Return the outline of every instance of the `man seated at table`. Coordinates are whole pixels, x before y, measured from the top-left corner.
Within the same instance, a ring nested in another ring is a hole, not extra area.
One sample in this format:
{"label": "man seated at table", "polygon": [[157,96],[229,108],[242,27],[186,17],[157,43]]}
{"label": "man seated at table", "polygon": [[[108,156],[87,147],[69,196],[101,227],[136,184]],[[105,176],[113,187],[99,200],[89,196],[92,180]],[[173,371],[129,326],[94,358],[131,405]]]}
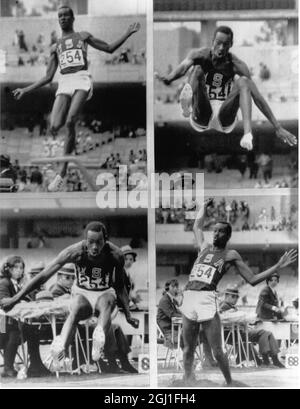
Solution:
{"label": "man seated at table", "polygon": [[[159,303],[157,314],[157,323],[162,332],[164,336],[164,342],[165,346],[170,348],[174,348],[175,346],[172,339],[172,318],[181,317],[182,315],[179,309],[178,301],[176,299],[179,293],[179,284],[177,280],[173,279],[165,283],[165,287],[162,298]],[[174,333],[174,342],[177,338]]]}
{"label": "man seated at table", "polygon": [[[275,367],[284,368],[284,365],[279,361],[278,356],[279,351],[278,344],[272,332],[261,329],[252,329],[249,325],[248,331],[249,341],[255,344],[258,343],[260,353],[263,359],[263,364],[269,366],[270,364],[269,358],[270,356]],[[225,297],[224,301],[220,303],[219,310],[221,314],[227,311],[232,312],[238,311],[237,304],[239,297],[239,290],[233,287],[228,287],[225,291]],[[255,358],[258,364],[262,364],[259,359],[256,355]],[[241,333],[243,341],[245,341],[245,332]],[[243,359],[239,356],[239,360]]]}
{"label": "man seated at table", "polygon": [[[18,326],[17,321],[9,317],[6,317],[5,322],[6,326],[5,333],[0,334],[1,339],[1,343],[4,348],[4,370],[1,376],[4,378],[13,378],[17,376],[17,373],[14,368],[15,357],[16,357],[18,348],[21,343],[21,326]],[[22,258],[17,256],[10,256],[3,265],[0,272],[0,300],[8,297],[12,297],[20,291],[22,281],[24,276],[25,264]],[[38,329],[26,324],[22,324],[22,333],[25,341],[27,341],[30,364],[27,373],[27,377],[37,377],[48,376],[52,374],[44,366],[41,359],[39,349],[40,335]]]}
{"label": "man seated at table", "polygon": [[[175,279],[165,282],[165,289],[162,297],[159,303],[157,314],[157,323],[159,327],[163,333],[164,337],[164,345],[167,347],[172,348],[176,347],[172,341],[172,318],[182,317],[179,307],[179,303],[177,300],[179,293],[179,282]],[[217,365],[212,355],[211,349],[209,346],[204,333],[200,331],[200,341],[203,342],[203,346],[205,358],[203,365],[203,367],[213,367]],[[178,335],[177,331],[174,334],[174,341],[176,342]],[[181,336],[180,343],[180,347],[183,348],[183,340]]]}
{"label": "man seated at table", "polygon": [[274,273],[269,277],[267,278],[266,283],[267,284],[262,290],[259,295],[256,311],[258,318],[265,320],[272,320],[283,319],[286,314],[286,310],[280,305],[280,301],[276,289],[279,283],[280,277],[278,273]]}

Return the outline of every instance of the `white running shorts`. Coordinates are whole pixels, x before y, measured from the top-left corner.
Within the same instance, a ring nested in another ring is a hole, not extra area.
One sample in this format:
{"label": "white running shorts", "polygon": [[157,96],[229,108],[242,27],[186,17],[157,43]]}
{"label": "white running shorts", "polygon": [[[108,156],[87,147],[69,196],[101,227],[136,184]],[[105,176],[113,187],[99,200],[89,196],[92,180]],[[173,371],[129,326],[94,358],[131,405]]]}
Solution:
{"label": "white running shorts", "polygon": [[106,290],[100,291],[95,291],[87,290],[80,288],[75,284],[74,285],[72,289],[72,298],[76,296],[81,295],[88,301],[91,306],[93,310],[93,314],[95,313],[95,309],[98,301],[104,294],[110,294],[114,296],[117,300],[117,296],[115,291],[112,287]]}
{"label": "white running shorts", "polygon": [[58,88],[55,96],[62,94],[69,95],[71,98],[77,90],[83,90],[89,92],[87,100],[91,99],[93,92],[93,87],[92,78],[89,72],[85,70],[82,70],[77,72],[68,74],[63,74],[65,75],[60,74],[58,81]]}
{"label": "white running shorts", "polygon": [[184,316],[190,320],[200,322],[208,321],[214,318],[215,315],[218,311],[218,300],[216,292],[212,291],[194,291],[188,290],[183,292],[183,301],[182,305],[180,309]]}
{"label": "white running shorts", "polygon": [[212,129],[225,133],[231,133],[235,127],[237,122],[238,118],[237,116],[231,125],[227,127],[222,127],[222,126],[219,120],[219,112],[222,105],[223,101],[217,100],[211,100],[210,102],[212,110],[212,113],[211,118],[207,126],[203,126],[198,124],[193,120],[192,115],[191,113],[190,118],[190,123],[193,129],[197,131],[197,132],[201,132]]}

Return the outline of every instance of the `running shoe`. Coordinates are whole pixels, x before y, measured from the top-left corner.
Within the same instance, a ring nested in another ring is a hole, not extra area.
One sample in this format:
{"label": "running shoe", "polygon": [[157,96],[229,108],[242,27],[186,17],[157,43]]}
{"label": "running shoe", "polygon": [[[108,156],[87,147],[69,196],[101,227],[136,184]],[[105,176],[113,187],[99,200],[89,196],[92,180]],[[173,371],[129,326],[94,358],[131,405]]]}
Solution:
{"label": "running shoe", "polygon": [[56,176],[52,182],[48,185],[48,191],[51,192],[58,192],[62,190],[63,186],[63,180],[61,176],[60,175],[56,175]]}
{"label": "running shoe", "polygon": [[184,117],[189,118],[192,112],[191,105],[192,107],[192,100],[193,92],[191,87],[189,83],[187,83],[182,90],[181,94],[180,95],[180,102],[182,110],[182,113]]}
{"label": "running shoe", "polygon": [[51,355],[53,359],[52,366],[53,364],[53,370],[55,371],[59,371],[62,367],[64,363],[65,357],[65,351],[64,344],[63,344],[61,336],[57,336],[53,341],[50,348]]}
{"label": "running shoe", "polygon": [[245,149],[249,150],[249,151],[253,149],[253,137],[252,133],[248,132],[250,133],[245,134],[241,140],[240,142],[240,146]]}
{"label": "running shoe", "polygon": [[92,358],[94,362],[97,362],[99,359],[103,357],[103,353],[105,342],[105,334],[103,330],[102,326],[98,325],[95,329],[93,333],[93,339],[92,354]]}

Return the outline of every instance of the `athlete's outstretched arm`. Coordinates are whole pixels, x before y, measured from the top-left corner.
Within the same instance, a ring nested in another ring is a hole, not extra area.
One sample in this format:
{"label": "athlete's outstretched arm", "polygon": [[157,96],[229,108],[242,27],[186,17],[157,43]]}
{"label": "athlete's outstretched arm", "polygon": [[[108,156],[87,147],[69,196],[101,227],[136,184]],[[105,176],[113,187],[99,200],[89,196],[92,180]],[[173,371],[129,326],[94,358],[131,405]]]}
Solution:
{"label": "athlete's outstretched arm", "polygon": [[209,199],[205,201],[203,205],[200,209],[197,215],[194,223],[193,230],[195,236],[196,242],[200,250],[201,250],[208,245],[207,244],[204,237],[203,228],[205,217],[206,210],[209,205],[212,204],[213,200],[214,199],[210,198]]}
{"label": "athlete's outstretched arm", "polygon": [[276,264],[268,269],[258,274],[254,274],[250,268],[246,265],[237,251],[231,249],[230,257],[232,257],[232,262],[235,267],[240,275],[250,284],[254,286],[265,280],[274,273],[279,270],[287,266],[296,261],[297,257],[297,251],[295,250],[286,251]]}
{"label": "athlete's outstretched arm", "polygon": [[11,298],[7,298],[0,301],[0,306],[3,310],[8,311],[14,307],[18,303],[28,294],[40,286],[47,281],[65,264],[74,260],[73,256],[74,252],[74,246],[71,246],[60,253],[46,268],[35,277],[26,284],[16,295]]}
{"label": "athlete's outstretched arm", "polygon": [[109,44],[105,42],[90,35],[87,37],[86,42],[92,47],[98,50],[103,51],[107,53],[112,53],[118,49],[129,37],[140,30],[140,23],[134,23],[130,25],[126,31],[119,39],[114,42]]}
{"label": "athlete's outstretched arm", "polygon": [[46,85],[52,81],[55,74],[58,66],[58,62],[56,53],[52,52],[50,56],[50,59],[47,68],[46,75],[40,80],[34,83],[27,87],[23,88],[19,88],[13,91],[13,94],[16,99],[19,100],[26,94],[34,90],[42,87]]}
{"label": "athlete's outstretched arm", "polygon": [[185,59],[169,74],[165,76],[158,76],[158,79],[162,81],[165,85],[169,85],[174,81],[184,76],[187,72],[194,64],[195,59],[198,55],[200,51],[191,51]]}
{"label": "athlete's outstretched arm", "polygon": [[239,60],[236,56],[232,55],[232,59],[235,69],[236,74],[242,76],[246,76],[249,80],[249,84],[252,97],[255,103],[258,108],[269,121],[275,129],[276,135],[279,139],[283,140],[283,142],[287,143],[291,146],[297,144],[297,138],[292,134],[282,127],[275,117],[269,105],[258,89],[255,83],[251,78],[250,72],[247,66],[243,61]]}

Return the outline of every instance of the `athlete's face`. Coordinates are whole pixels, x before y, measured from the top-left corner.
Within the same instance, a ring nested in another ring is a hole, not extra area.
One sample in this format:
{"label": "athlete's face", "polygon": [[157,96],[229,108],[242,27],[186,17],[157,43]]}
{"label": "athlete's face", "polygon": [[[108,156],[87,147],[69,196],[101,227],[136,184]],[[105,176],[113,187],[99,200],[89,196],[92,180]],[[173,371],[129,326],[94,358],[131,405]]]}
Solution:
{"label": "athlete's face", "polygon": [[221,32],[217,32],[217,33],[213,41],[212,51],[215,58],[220,59],[224,58],[228,53],[232,45],[231,38],[231,36]]}
{"label": "athlete's face", "polygon": [[18,282],[19,281],[23,278],[24,274],[24,267],[22,263],[16,263],[11,269],[10,274],[11,272],[11,277]]}
{"label": "athlete's face", "polygon": [[72,28],[74,20],[72,16],[69,8],[65,7],[59,9],[58,14],[59,23],[62,30],[67,30]]}
{"label": "athlete's face", "polygon": [[226,225],[222,223],[217,223],[214,228],[213,237],[213,245],[216,247],[221,248],[225,248],[226,245],[229,239],[229,237]]}
{"label": "athlete's face", "polygon": [[87,234],[87,248],[88,254],[92,257],[96,257],[99,255],[105,244],[105,240],[104,237],[103,232],[98,232],[88,231]]}

